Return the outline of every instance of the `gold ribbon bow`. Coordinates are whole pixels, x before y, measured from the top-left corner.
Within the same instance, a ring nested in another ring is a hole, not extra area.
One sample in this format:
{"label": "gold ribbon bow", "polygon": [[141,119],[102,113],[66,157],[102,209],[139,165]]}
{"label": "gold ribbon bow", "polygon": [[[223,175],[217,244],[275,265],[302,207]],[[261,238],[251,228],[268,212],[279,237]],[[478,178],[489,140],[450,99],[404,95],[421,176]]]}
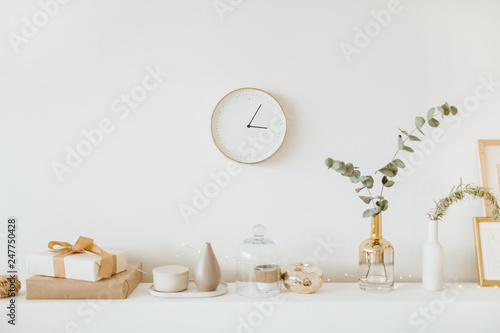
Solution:
{"label": "gold ribbon bow", "polygon": [[65,274],[64,257],[78,253],[93,253],[101,256],[101,266],[99,272],[99,277],[104,278],[110,278],[116,271],[116,255],[112,255],[108,253],[95,244],[93,243],[93,239],[85,237],[80,237],[74,245],[67,242],[63,242],[53,241],[49,242],[48,247],[53,251],[62,252],[54,257],[54,273],[55,277],[65,278]]}

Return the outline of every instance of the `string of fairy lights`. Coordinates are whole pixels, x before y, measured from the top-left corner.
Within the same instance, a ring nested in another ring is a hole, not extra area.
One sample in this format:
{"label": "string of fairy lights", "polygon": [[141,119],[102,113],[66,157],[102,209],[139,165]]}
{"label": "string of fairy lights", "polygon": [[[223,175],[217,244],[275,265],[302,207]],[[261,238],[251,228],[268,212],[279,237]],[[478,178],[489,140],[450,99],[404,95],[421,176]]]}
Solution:
{"label": "string of fairy lights", "polygon": [[[181,253],[183,249],[187,248],[199,254],[202,252],[198,249],[194,247],[184,243],[179,248],[175,256],[176,258],[176,263],[179,264],[181,259]],[[350,273],[336,274],[334,272],[333,276],[338,276],[351,277],[356,279],[360,278],[357,275],[349,274]],[[405,282],[404,279],[407,278],[412,278],[411,274],[407,275],[400,275],[399,278],[399,282]],[[222,257],[226,259],[231,259],[231,257],[226,255]],[[325,280],[328,282],[332,282],[332,278],[329,278]],[[457,287],[462,289],[462,285],[458,285]],[[479,289],[482,287],[478,284],[477,289]],[[495,290],[498,286],[494,285],[493,287]],[[394,288],[397,288],[397,285],[395,285]],[[233,260],[235,260],[234,257]]]}
{"label": "string of fairy lights", "polygon": [[[181,259],[181,254],[185,248],[189,249],[199,254],[202,252],[198,249],[188,244],[184,243],[179,247],[179,248],[175,256],[176,258],[176,264],[180,264],[182,257]],[[345,277],[351,277],[358,280],[359,276],[347,273],[343,273],[337,274],[334,273],[332,278],[330,278],[326,279],[326,282],[331,282],[334,277],[342,276]],[[405,279],[411,279],[412,275],[410,274],[408,275],[402,275],[398,276],[398,282],[406,282]],[[227,255],[225,255],[221,257],[227,260],[237,261],[236,260],[236,258],[233,258]],[[395,288],[397,287],[396,285]],[[461,287],[460,285],[459,288]]]}

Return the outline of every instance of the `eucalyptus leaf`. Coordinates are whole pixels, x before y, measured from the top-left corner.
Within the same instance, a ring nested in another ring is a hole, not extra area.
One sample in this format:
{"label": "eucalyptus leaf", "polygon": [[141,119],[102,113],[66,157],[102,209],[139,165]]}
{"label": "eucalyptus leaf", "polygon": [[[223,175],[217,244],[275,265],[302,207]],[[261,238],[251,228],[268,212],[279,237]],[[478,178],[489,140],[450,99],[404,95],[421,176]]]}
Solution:
{"label": "eucalyptus leaf", "polygon": [[325,159],[325,165],[330,169],[332,167],[333,163],[333,159],[329,158]]}
{"label": "eucalyptus leaf", "polygon": [[444,117],[445,113],[445,111],[442,106],[438,106],[438,108],[437,108],[439,112],[440,112],[442,117]]}
{"label": "eucalyptus leaf", "polygon": [[420,131],[425,124],[426,121],[425,120],[423,117],[416,117],[415,122],[416,128]]}
{"label": "eucalyptus leaf", "polygon": [[338,171],[342,174],[344,174],[346,168],[345,163],[341,161],[339,164],[339,169],[336,171]]}
{"label": "eucalyptus leaf", "polygon": [[351,177],[354,171],[354,167],[352,163],[347,163],[345,166],[344,176]]}
{"label": "eucalyptus leaf", "polygon": [[385,184],[389,181],[388,180],[387,176],[383,176],[382,181],[381,179],[382,184],[386,185]]}
{"label": "eucalyptus leaf", "polygon": [[395,183],[394,181],[389,181],[391,180],[387,181],[384,185],[384,186],[390,188],[388,187],[392,187]]}
{"label": "eucalyptus leaf", "polygon": [[441,106],[441,107],[444,111],[446,116],[447,115],[450,113],[450,107],[448,103],[446,103]]}
{"label": "eucalyptus leaf", "polygon": [[369,204],[373,199],[371,197],[363,196],[359,196],[359,197],[365,204]]}
{"label": "eucalyptus leaf", "polygon": [[380,208],[381,211],[386,211],[388,208],[388,201],[386,200],[381,200],[383,201],[379,201],[375,204]]}
{"label": "eucalyptus leaf", "polygon": [[405,168],[406,166],[403,161],[399,159],[396,159],[391,162],[399,168]]}
{"label": "eucalyptus leaf", "polygon": [[362,178],[361,176],[361,181],[365,187],[369,189],[373,188],[374,181],[372,176],[363,176]]}
{"label": "eucalyptus leaf", "polygon": [[398,145],[399,149],[403,149],[404,147],[404,142],[401,135],[398,135]]}
{"label": "eucalyptus leaf", "polygon": [[414,150],[411,148],[407,146],[405,146],[403,150],[408,151],[406,152],[414,153]]}
{"label": "eucalyptus leaf", "polygon": [[387,167],[392,170],[395,175],[398,173],[398,167],[392,162],[390,163],[389,163]]}
{"label": "eucalyptus leaf", "polygon": [[358,183],[360,181],[361,173],[359,170],[354,170],[350,178],[351,182],[354,183]]}
{"label": "eucalyptus leaf", "polygon": [[390,163],[378,171],[389,177],[393,177],[397,175],[398,171],[398,168],[396,164],[392,162]]}
{"label": "eucalyptus leaf", "polygon": [[458,112],[457,108],[455,106],[451,106],[450,109],[450,111],[453,116],[457,114]]}
{"label": "eucalyptus leaf", "polygon": [[390,169],[386,167],[383,168],[378,170],[380,172],[385,175],[389,177],[394,177],[395,175],[395,173]]}
{"label": "eucalyptus leaf", "polygon": [[399,129],[401,132],[407,136],[409,136],[408,132],[403,130]]}
{"label": "eucalyptus leaf", "polygon": [[366,187],[362,187],[360,188],[355,189],[356,193],[358,193]]}
{"label": "eucalyptus leaf", "polygon": [[450,115],[451,109],[448,103],[446,103],[438,107],[439,111],[440,110],[442,117]]}
{"label": "eucalyptus leaf", "polygon": [[335,170],[342,174],[344,172],[345,168],[345,163],[341,161],[337,160],[334,160],[332,167]]}
{"label": "eucalyptus leaf", "polygon": [[434,107],[430,109],[429,110],[427,114],[427,117],[429,120],[433,118],[435,113],[435,109]]}
{"label": "eucalyptus leaf", "polygon": [[363,217],[365,218],[377,215],[377,214],[381,212],[380,207],[375,208],[369,209],[363,212]]}
{"label": "eucalyptus leaf", "polygon": [[434,128],[439,126],[440,122],[437,119],[433,118],[428,121],[429,125],[429,126],[434,127]]}
{"label": "eucalyptus leaf", "polygon": [[407,136],[409,137],[410,141],[421,141],[420,138],[417,138],[419,137],[412,135]]}

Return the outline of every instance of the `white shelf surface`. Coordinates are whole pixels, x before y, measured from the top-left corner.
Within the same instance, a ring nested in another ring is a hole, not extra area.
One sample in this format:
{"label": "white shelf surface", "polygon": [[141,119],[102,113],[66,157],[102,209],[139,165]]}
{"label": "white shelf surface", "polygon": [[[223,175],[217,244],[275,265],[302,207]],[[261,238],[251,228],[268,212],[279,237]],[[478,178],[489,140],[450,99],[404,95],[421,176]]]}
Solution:
{"label": "white shelf surface", "polygon": [[0,299],[0,332],[51,332],[55,333],[112,332],[245,332],[394,332],[398,333],[427,332],[467,332],[500,333],[500,288],[490,287],[479,287],[475,284],[447,284],[443,291],[433,292],[425,290],[418,283],[399,283],[392,293],[378,294],[361,291],[356,283],[326,283],[316,294],[300,295],[287,292],[273,299],[255,299],[242,297],[236,294],[234,284],[229,284],[229,293],[218,297],[193,299],[170,299],[151,296],[148,292],[151,283],[143,283],[125,300],[26,300],[24,290],[16,298],[17,324],[15,328],[7,324],[6,310],[8,299]]}

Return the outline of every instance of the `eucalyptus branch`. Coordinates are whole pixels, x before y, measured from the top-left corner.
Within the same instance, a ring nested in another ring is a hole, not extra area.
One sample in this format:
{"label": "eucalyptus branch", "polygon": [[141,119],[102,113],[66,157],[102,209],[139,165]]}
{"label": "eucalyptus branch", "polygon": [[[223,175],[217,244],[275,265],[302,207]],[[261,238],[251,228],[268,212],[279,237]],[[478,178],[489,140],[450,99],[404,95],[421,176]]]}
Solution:
{"label": "eucalyptus branch", "polygon": [[[375,216],[388,209],[389,205],[387,200],[383,196],[383,192],[386,187],[392,187],[396,182],[390,178],[395,177],[399,170],[406,167],[403,161],[396,158],[400,151],[405,151],[413,154],[413,149],[406,145],[407,141],[422,141],[414,133],[417,131],[424,135],[422,131],[423,126],[427,124],[431,127],[438,127],[441,123],[434,117],[436,109],[434,106],[427,113],[426,118],[420,117],[415,117],[415,128],[410,133],[400,129],[401,134],[398,137],[398,148],[390,163],[375,172],[374,175],[378,173],[384,174],[381,179],[382,187],[379,196],[372,196],[371,190],[374,186],[374,178],[370,175],[366,175],[362,176],[360,170],[351,163],[346,163],[342,161],[328,158],[325,161],[326,166],[338,172],[342,175],[349,178],[352,183],[361,183],[362,187],[356,188],[356,194],[365,189],[368,191],[369,196],[358,196],[366,204],[373,204],[373,208],[363,211],[363,217],[368,217]],[[436,108],[443,118],[450,115],[455,116],[458,112],[457,108],[446,103]]]}
{"label": "eucalyptus branch", "polygon": [[371,193],[370,189],[366,188],[366,189],[368,192],[370,200],[369,200],[373,205],[374,209],[378,208],[377,207],[375,203],[371,198],[373,198],[372,194]]}
{"label": "eucalyptus branch", "polygon": [[460,181],[460,185],[452,189],[449,195],[436,202],[436,206],[428,212],[428,219],[435,221],[440,221],[447,214],[449,207],[458,202],[464,200],[468,200],[478,198],[486,199],[490,204],[492,211],[492,217],[497,221],[500,217],[500,209],[497,200],[488,188],[471,184],[463,185]]}
{"label": "eucalyptus branch", "polygon": [[[398,153],[405,149],[404,148],[404,147],[408,148],[405,150],[413,153],[413,150],[408,150],[409,147],[405,146],[405,144],[407,140],[414,141],[421,141],[418,137],[414,136],[413,133],[418,130],[419,130],[417,126],[408,134],[407,133],[407,132],[400,130],[403,134],[406,134],[406,138],[403,141],[403,149],[401,149],[401,144],[399,144],[399,139],[398,142],[398,148],[396,152],[392,158],[392,162],[397,161],[397,162],[396,166],[400,165],[400,168],[405,168],[405,163],[398,159],[396,160]],[[394,185],[394,182],[387,184],[387,182],[382,181],[383,185],[381,189],[380,196],[383,196],[383,192],[386,187],[390,187]],[[398,138],[402,136],[400,134]],[[375,172],[379,172],[379,170]]]}

